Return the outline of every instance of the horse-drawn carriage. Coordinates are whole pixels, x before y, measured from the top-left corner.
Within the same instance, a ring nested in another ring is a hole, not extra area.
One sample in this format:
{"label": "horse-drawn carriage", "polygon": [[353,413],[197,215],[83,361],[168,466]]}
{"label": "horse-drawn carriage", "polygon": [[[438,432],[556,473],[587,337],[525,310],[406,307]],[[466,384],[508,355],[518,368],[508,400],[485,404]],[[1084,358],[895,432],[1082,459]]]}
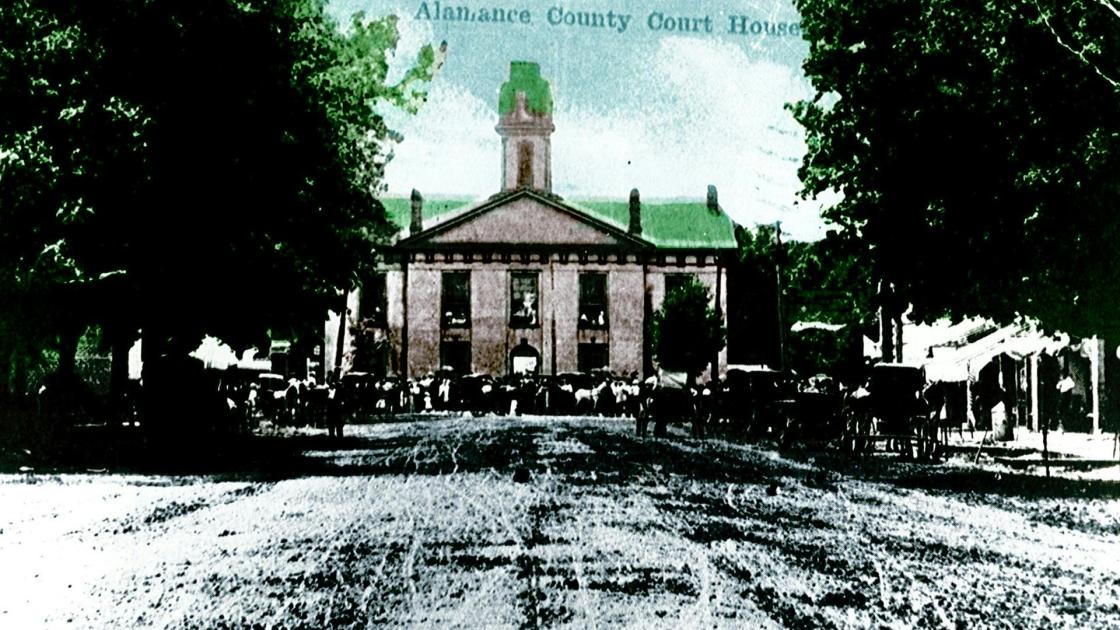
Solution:
{"label": "horse-drawn carriage", "polygon": [[823,376],[816,376],[809,379],[794,394],[784,418],[785,422],[779,441],[784,448],[796,444],[809,445],[838,446],[843,444],[846,436],[846,426],[843,409],[843,399],[838,386],[833,379]]}
{"label": "horse-drawn carriage", "polygon": [[792,416],[795,404],[795,391],[789,373],[775,370],[763,365],[731,365],[727,370],[722,388],[719,392],[716,415],[720,424],[725,426],[728,432],[757,438],[782,435]]}
{"label": "horse-drawn carriage", "polygon": [[938,457],[941,447],[936,423],[924,398],[926,386],[924,368],[900,364],[882,363],[871,367],[866,386],[849,395],[846,406],[846,446],[856,453],[873,451],[880,442],[888,450],[910,457],[932,459]]}

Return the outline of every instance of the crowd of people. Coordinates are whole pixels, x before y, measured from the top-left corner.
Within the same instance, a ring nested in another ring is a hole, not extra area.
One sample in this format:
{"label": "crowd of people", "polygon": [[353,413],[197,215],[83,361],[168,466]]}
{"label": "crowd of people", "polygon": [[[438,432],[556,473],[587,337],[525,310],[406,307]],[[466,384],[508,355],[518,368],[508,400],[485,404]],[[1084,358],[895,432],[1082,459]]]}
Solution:
{"label": "crowd of people", "polygon": [[[298,379],[268,373],[203,371],[195,365],[153,372],[153,381],[129,399],[153,402],[156,414],[181,416],[180,424],[197,426],[200,416],[216,430],[249,433],[265,420],[275,426],[327,426],[331,435],[342,435],[344,424],[384,420],[403,415],[428,414],[596,416],[635,418],[639,435],[645,433],[649,422],[655,422],[654,435],[663,434],[669,422],[689,423],[698,438],[711,430],[748,436],[803,440],[836,438],[845,432],[870,433],[879,429],[852,425],[851,421],[896,418],[905,425],[915,416],[940,417],[944,397],[925,383],[871,381],[865,387],[828,377],[796,378],[794,374],[763,369],[750,372],[728,372],[723,378],[698,384],[681,375],[661,374],[643,379],[636,374],[623,375],[607,372],[496,376],[441,371],[418,378],[380,377],[354,371],[321,383],[313,377]],[[58,406],[48,387],[40,395],[44,411]],[[183,390],[210,394],[182,397]],[[133,405],[138,420],[145,405]],[[158,404],[170,400],[180,400],[175,405]],[[890,427],[891,432],[909,430]]]}
{"label": "crowd of people", "polygon": [[639,414],[643,383],[634,375],[624,377],[608,374],[565,374],[554,377],[526,376],[493,377],[481,374],[459,375],[448,373],[432,374],[419,379],[381,378],[361,373],[350,373],[327,383],[318,383],[314,378],[281,380],[265,375],[253,380],[232,381],[223,389],[231,409],[239,409],[248,421],[264,419],[283,425],[325,425],[329,415],[350,419],[440,412],[507,415],[589,415],[618,416]]}
{"label": "crowd of people", "polygon": [[660,377],[639,378],[637,374],[621,375],[599,370],[593,373],[564,373],[557,375],[521,375],[497,376],[441,372],[410,380],[353,372],[321,384],[313,378],[285,380],[275,375],[259,375],[252,379],[229,379],[222,388],[229,409],[236,417],[235,423],[250,425],[265,419],[277,425],[299,426],[303,425],[328,426],[334,432],[343,422],[362,422],[412,414],[529,415],[629,417],[639,420],[638,433],[644,433],[646,421],[658,421],[656,432],[663,430],[664,420],[690,423],[695,434],[703,434],[705,426],[753,426],[773,424],[774,403],[802,391],[824,391],[825,384],[811,382],[798,386],[776,378],[747,388],[726,379],[697,384]]}
{"label": "crowd of people", "polygon": [[[797,379],[794,374],[764,369],[728,372],[719,380],[697,383],[681,374],[664,374],[643,378],[635,373],[624,375],[601,370],[590,373],[532,374],[497,376],[439,371],[419,378],[381,377],[355,371],[321,382],[312,377],[297,379],[269,373],[203,370],[197,361],[158,364],[148,375],[150,381],[130,392],[133,425],[146,415],[157,418],[162,426],[205,426],[220,432],[251,433],[264,421],[276,426],[325,426],[331,435],[342,436],[344,424],[382,421],[401,416],[435,414],[518,416],[529,415],[626,417],[636,419],[636,433],[645,435],[649,422],[654,424],[654,435],[664,435],[668,423],[679,422],[690,426],[697,438],[709,432],[732,433],[750,437],[800,441],[837,438],[845,433],[883,432],[867,424],[873,419],[888,420],[895,418],[904,424],[917,415],[939,415],[943,402],[934,403],[936,390],[922,391],[923,383],[882,382],[875,397],[864,387],[830,378]],[[66,388],[51,382],[39,394],[41,414],[61,417],[86,414],[66,410],[82,408],[65,397]],[[893,433],[909,430],[904,428],[888,428]],[[883,404],[899,408],[892,414]]]}

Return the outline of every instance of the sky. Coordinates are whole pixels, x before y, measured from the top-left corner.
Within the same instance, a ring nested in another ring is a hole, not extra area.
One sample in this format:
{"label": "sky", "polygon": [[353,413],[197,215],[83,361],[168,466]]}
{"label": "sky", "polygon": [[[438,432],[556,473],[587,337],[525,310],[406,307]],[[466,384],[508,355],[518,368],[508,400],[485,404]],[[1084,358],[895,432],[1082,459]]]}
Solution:
{"label": "sky", "polygon": [[[800,19],[790,0],[663,1],[535,0],[467,0],[439,3],[408,0],[333,0],[330,9],[344,24],[357,10],[369,17],[397,14],[401,36],[390,77],[398,76],[413,62],[422,44],[448,42],[447,62],[431,85],[428,101],[415,116],[392,110],[380,112],[403,139],[395,148],[385,174],[390,195],[407,195],[414,187],[429,197],[484,198],[500,189],[500,139],[496,133],[498,92],[513,60],[537,62],[552,85],[555,131],[552,138],[554,192],[569,199],[627,198],[631,188],[639,188],[643,199],[703,199],[709,184],[717,185],[721,204],[736,222],[748,226],[779,221],[789,239],[812,240],[823,237],[825,226],[818,214],[827,200],[800,200],[797,170],[805,149],[803,132],[783,105],[813,96],[812,87],[800,68],[809,46],[787,30]],[[481,9],[514,9],[519,21],[501,24],[430,19],[449,7],[466,7],[476,16]],[[564,24],[567,13],[615,13],[614,28]],[[697,31],[667,30],[671,22],[686,22]],[[521,10],[528,11],[530,24],[520,23]],[[631,16],[622,31],[622,15]]]}

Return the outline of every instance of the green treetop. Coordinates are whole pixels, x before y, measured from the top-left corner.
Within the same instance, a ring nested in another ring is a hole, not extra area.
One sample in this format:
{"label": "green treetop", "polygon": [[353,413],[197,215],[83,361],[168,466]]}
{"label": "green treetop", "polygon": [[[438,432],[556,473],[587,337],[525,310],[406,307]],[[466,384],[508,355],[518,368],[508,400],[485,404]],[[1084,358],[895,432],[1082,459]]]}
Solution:
{"label": "green treetop", "polygon": [[803,68],[818,94],[791,107],[796,118],[805,128],[807,150],[799,173],[809,195],[838,190],[843,198],[825,211],[848,251],[862,260],[873,286],[883,281],[896,287],[888,306],[898,316],[909,302],[911,319],[981,316],[1008,322],[1023,314],[1074,334],[1120,337],[1116,295],[1120,276],[1120,216],[1116,211],[1120,190],[1120,92],[1120,21],[1109,3],[1071,3],[1054,0],[1011,0],[1003,2],[860,0],[794,0],[810,51]]}

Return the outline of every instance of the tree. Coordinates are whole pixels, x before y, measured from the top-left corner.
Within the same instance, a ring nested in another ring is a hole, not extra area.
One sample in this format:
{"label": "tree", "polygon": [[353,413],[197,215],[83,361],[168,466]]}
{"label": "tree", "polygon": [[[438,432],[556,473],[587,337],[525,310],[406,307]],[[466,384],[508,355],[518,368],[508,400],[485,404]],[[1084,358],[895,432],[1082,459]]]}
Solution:
{"label": "tree", "polygon": [[[737,231],[739,258],[734,272],[738,290],[730,292],[730,319],[744,330],[729,332],[740,334],[739,343],[746,343],[744,331],[757,343],[772,340],[769,348],[756,348],[745,356],[743,362],[778,364],[778,302],[775,292],[781,288],[782,325],[787,334],[796,322],[817,322],[843,326],[854,335],[867,331],[875,318],[874,299],[868,268],[860,254],[848,241],[831,232],[823,239],[815,242],[779,241],[774,225],[762,224],[753,231],[740,227]],[[787,356],[796,365],[802,352],[793,346],[800,340],[790,335],[787,339]]]}
{"label": "tree", "polygon": [[21,291],[34,298],[27,308],[6,308],[0,323],[24,327],[18,338],[34,341],[34,313],[46,310],[60,316],[46,327],[78,336],[85,324],[102,323],[109,338],[130,343],[142,328],[146,359],[153,361],[173,348],[180,352],[209,333],[239,348],[261,344],[269,333],[288,337],[321,318],[372,261],[371,251],[392,230],[378,201],[390,132],[377,110],[388,105],[415,111],[426,97],[424,87],[439,66],[439,54],[424,46],[415,65],[397,84],[388,83],[388,57],[398,42],[395,17],[369,21],[358,15],[344,32],[327,16],[322,0],[162,3],[127,0],[60,6],[40,0],[19,0],[0,9],[0,69],[6,101],[0,120],[1,239],[20,246],[0,254],[0,293]]}
{"label": "tree", "polygon": [[661,308],[653,315],[651,331],[654,353],[661,367],[670,371],[685,372],[691,377],[697,377],[725,345],[726,333],[721,316],[711,307],[712,299],[709,291],[695,277],[690,279],[666,294]]}
{"label": "tree", "polygon": [[894,284],[898,297],[886,305],[891,312],[912,304],[911,318],[985,316],[1006,322],[1024,314],[1040,319],[1045,326],[1080,334],[1120,334],[1120,321],[1115,312],[1115,293],[1120,274],[1120,217],[1115,210],[1120,191],[1120,93],[1116,83],[1120,45],[1120,21],[1104,3],[1068,3],[1051,0],[901,2],[894,0],[796,0],[810,52],[804,66],[818,93],[815,99],[792,105],[793,114],[806,129],[808,148],[800,172],[807,196],[835,189],[844,198],[824,213],[837,226],[838,235],[868,263],[872,284]]}
{"label": "tree", "polygon": [[753,231],[743,226],[736,226],[736,237],[739,249],[737,260],[728,268],[728,333],[729,361],[733,363],[778,365],[780,363],[777,309],[777,271],[779,251],[773,225],[759,225]]}

